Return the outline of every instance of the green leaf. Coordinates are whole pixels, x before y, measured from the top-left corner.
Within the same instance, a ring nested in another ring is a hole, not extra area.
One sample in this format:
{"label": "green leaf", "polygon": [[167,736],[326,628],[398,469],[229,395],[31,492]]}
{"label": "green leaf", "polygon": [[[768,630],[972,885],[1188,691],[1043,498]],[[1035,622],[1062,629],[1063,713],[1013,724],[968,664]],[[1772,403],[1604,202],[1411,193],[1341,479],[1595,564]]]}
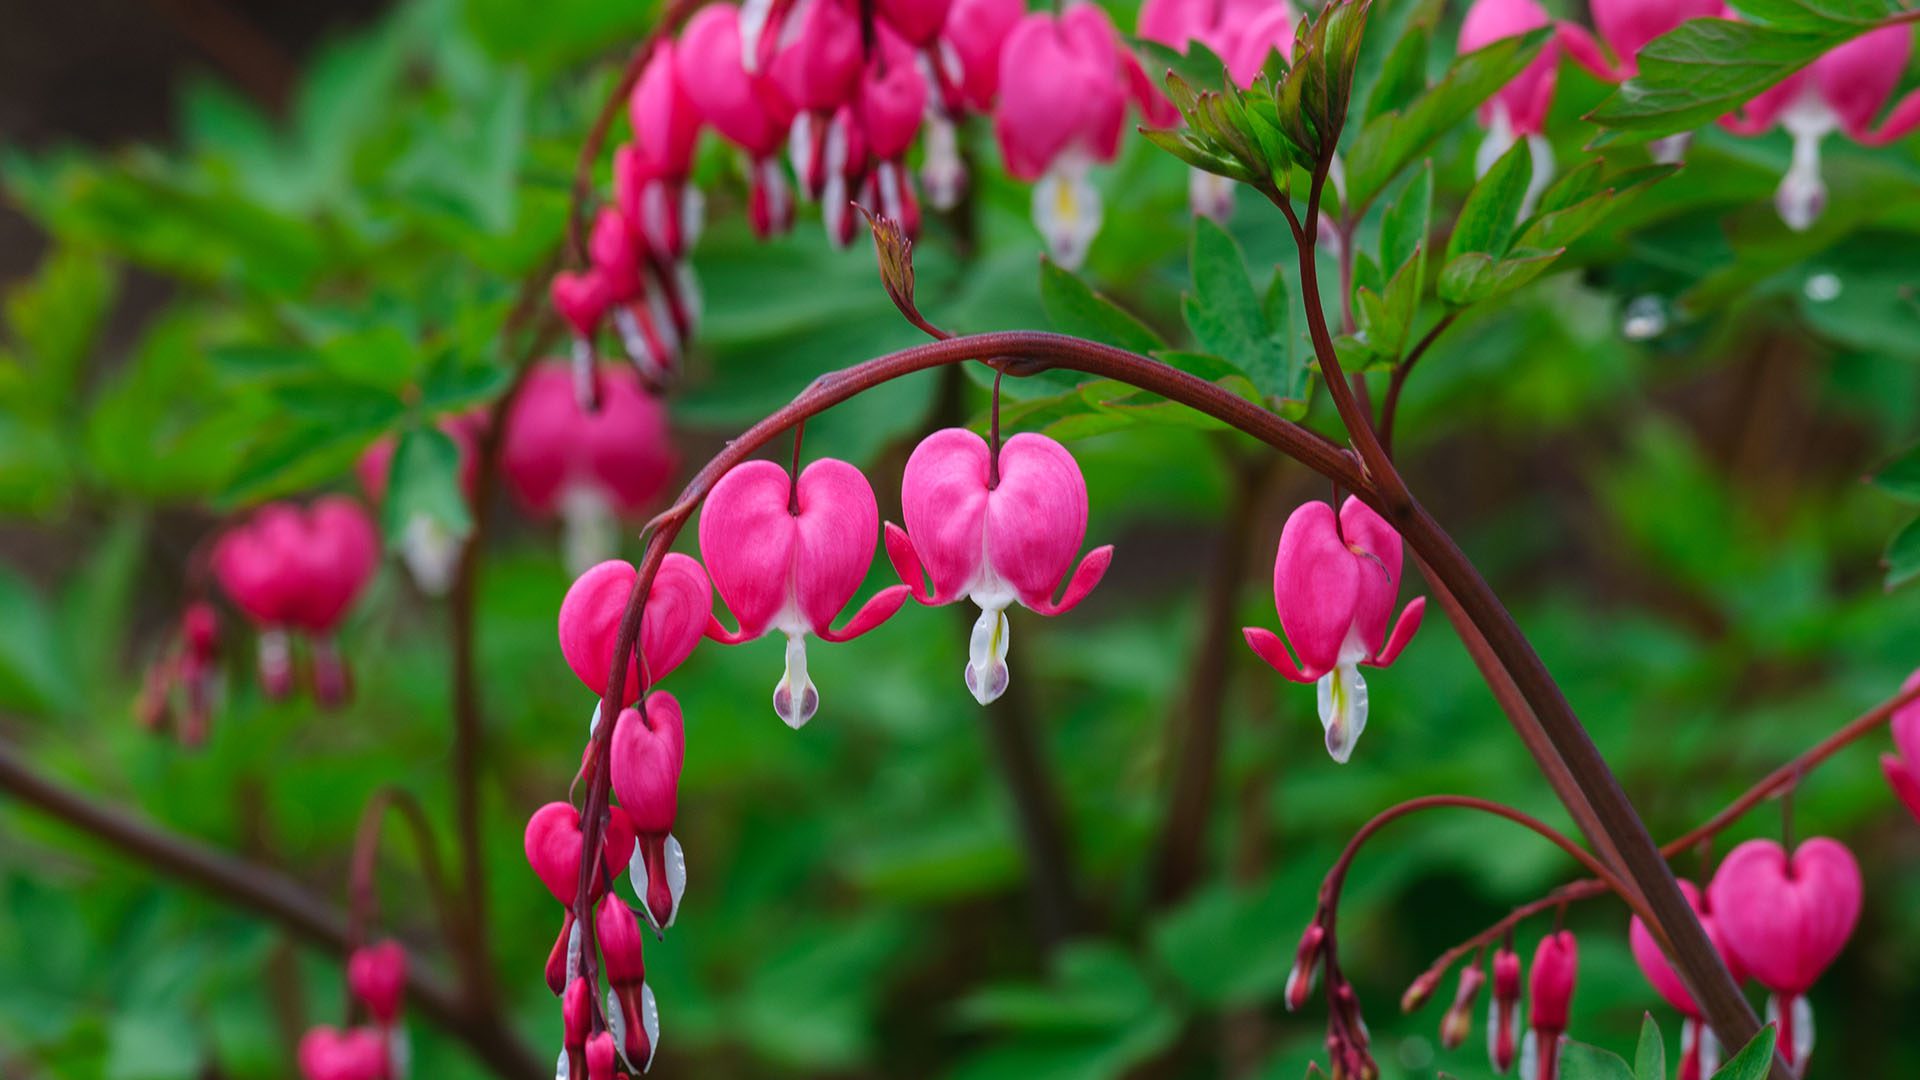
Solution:
{"label": "green leaf", "polygon": [[1476,252],[1498,257],[1506,252],[1518,225],[1518,217],[1532,174],[1531,152],[1522,139],[1508,149],[1470,191],[1457,219],[1446,250],[1446,260],[1451,263],[1460,256]]}
{"label": "green leaf", "polygon": [[1885,570],[1885,587],[1891,590],[1920,576],[1920,519],[1915,519],[1902,528],[1891,540],[1882,558],[1882,563]]}
{"label": "green leaf", "polygon": [[1777,1033],[1775,1026],[1770,1024],[1765,1027],[1744,1047],[1713,1074],[1712,1080],[1762,1080],[1768,1073],[1773,1059]]}
{"label": "green leaf", "polygon": [[1438,82],[1406,107],[1368,119],[1346,155],[1346,191],[1351,214],[1359,216],[1403,169],[1527,66],[1551,37],[1551,30],[1543,29],[1524,35],[1507,38],[1457,58]]}
{"label": "green leaf", "polygon": [[1142,354],[1165,348],[1166,344],[1159,336],[1133,316],[1093,289],[1074,273],[1043,257],[1041,261],[1040,284],[1041,303],[1053,327],[1063,333],[1091,339]]}
{"label": "green leaf", "polygon": [[1425,256],[1430,226],[1433,184],[1431,163],[1424,163],[1398,199],[1387,210],[1382,220],[1380,253],[1382,267],[1395,272],[1416,256],[1420,261],[1417,277],[1425,277]]}
{"label": "green leaf", "polygon": [[1622,1058],[1605,1050],[1579,1042],[1569,1041],[1562,1046],[1559,1072],[1562,1080],[1634,1080],[1635,1073]]}
{"label": "green leaf", "polygon": [[1463,307],[1510,293],[1537,279],[1562,254],[1561,250],[1534,252],[1523,249],[1504,259],[1497,259],[1484,253],[1469,253],[1449,262],[1443,270],[1438,285],[1439,297],[1448,304]]}
{"label": "green leaf", "polygon": [[1587,117],[1605,127],[1632,132],[1636,139],[1654,138],[1698,128],[1729,112],[1802,68],[1836,46],[1877,27],[1904,8],[1892,0],[1747,0],[1739,5],[1747,20],[1703,19],[1690,21],[1645,46],[1638,55],[1639,71]]}
{"label": "green leaf", "polygon": [[45,258],[36,277],[8,293],[5,304],[8,333],[25,368],[37,407],[51,414],[70,407],[86,363],[114,299],[115,279],[98,255],[64,246]]}
{"label": "green leaf", "polygon": [[28,582],[0,565],[0,708],[35,716],[52,715],[69,700],[72,683],[59,638],[57,625],[44,600]]}
{"label": "green leaf", "polygon": [[384,531],[390,547],[397,547],[416,519],[424,518],[455,539],[465,537],[472,527],[472,518],[461,483],[461,453],[455,441],[438,429],[427,427],[408,430],[400,438],[392,458],[383,512]]}
{"label": "green leaf", "polygon": [[1873,476],[1873,484],[1897,498],[1910,501],[1920,501],[1920,444],[1909,448]]}
{"label": "green leaf", "polygon": [[1657,1023],[1648,1012],[1643,1019],[1636,1053],[1634,1073],[1638,1080],[1666,1080],[1667,1076],[1665,1045]]}
{"label": "green leaf", "polygon": [[1370,4],[1368,0],[1335,0],[1297,34],[1293,65],[1276,91],[1276,104],[1281,125],[1293,143],[1304,150],[1310,160],[1319,161],[1337,145],[1351,100],[1355,68]]}
{"label": "green leaf", "polygon": [[1156,84],[1167,74],[1171,73],[1190,86],[1205,89],[1224,87],[1229,81],[1224,61],[1202,42],[1190,40],[1182,52],[1159,42],[1128,35],[1127,42],[1139,57],[1143,69]]}
{"label": "green leaf", "polygon": [[1426,63],[1431,44],[1432,26],[1429,22],[1415,21],[1397,41],[1385,59],[1380,73],[1368,96],[1363,118],[1369,122],[1384,114],[1405,108],[1427,88]]}
{"label": "green leaf", "polygon": [[1295,367],[1283,323],[1276,327],[1271,310],[1285,308],[1284,284],[1279,286],[1280,292],[1276,306],[1271,285],[1268,304],[1263,304],[1254,288],[1238,243],[1215,223],[1203,217],[1195,219],[1191,254],[1192,290],[1184,299],[1183,314],[1201,350],[1223,357],[1248,376],[1263,395],[1284,399],[1301,397],[1303,374]]}

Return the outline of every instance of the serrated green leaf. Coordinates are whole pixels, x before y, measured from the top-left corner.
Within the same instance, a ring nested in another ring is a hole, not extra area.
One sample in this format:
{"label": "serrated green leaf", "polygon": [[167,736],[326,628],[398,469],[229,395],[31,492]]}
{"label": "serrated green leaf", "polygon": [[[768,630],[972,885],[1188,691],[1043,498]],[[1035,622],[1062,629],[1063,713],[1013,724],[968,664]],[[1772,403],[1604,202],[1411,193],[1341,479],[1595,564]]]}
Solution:
{"label": "serrated green leaf", "polygon": [[1560,1072],[1561,1080],[1634,1080],[1634,1072],[1622,1058],[1603,1049],[1575,1041],[1568,1041],[1561,1047]]}
{"label": "serrated green leaf", "polygon": [[[1300,373],[1293,366],[1291,348],[1282,323],[1277,327],[1254,289],[1240,247],[1222,228],[1204,217],[1195,220],[1191,255],[1192,289],[1183,300],[1183,313],[1199,347],[1236,365],[1265,396],[1294,399],[1302,394]],[[1280,304],[1284,308],[1284,284]]]}
{"label": "serrated green leaf", "polygon": [[1497,257],[1507,252],[1519,222],[1519,214],[1532,174],[1532,156],[1523,139],[1510,147],[1472,188],[1458,216],[1446,249],[1446,258],[1449,264],[1467,253],[1481,253]]}
{"label": "serrated green leaf", "polygon": [[1528,284],[1547,271],[1563,251],[1535,252],[1521,250],[1502,260],[1479,252],[1469,253],[1449,262],[1441,272],[1437,293],[1444,302],[1459,307],[1483,302],[1512,292]]}
{"label": "serrated green leaf", "polygon": [[1043,257],[1041,261],[1040,282],[1041,303],[1053,327],[1061,332],[1091,339],[1142,354],[1165,348],[1166,344],[1157,334],[1136,318],[1093,289],[1074,273]]}
{"label": "serrated green leaf", "polygon": [[1777,1033],[1775,1026],[1769,1023],[1750,1042],[1713,1074],[1712,1080],[1761,1080],[1768,1074],[1774,1055]]}
{"label": "serrated green leaf", "polygon": [[1637,1080],[1666,1080],[1667,1076],[1665,1044],[1658,1026],[1650,1012],[1644,1016],[1639,1036],[1635,1059],[1634,1074]]}
{"label": "serrated green leaf", "polygon": [[1401,171],[1530,63],[1552,35],[1545,29],[1498,41],[1456,59],[1439,81],[1403,109],[1387,112],[1367,121],[1346,155],[1346,189],[1350,215],[1359,216]]}

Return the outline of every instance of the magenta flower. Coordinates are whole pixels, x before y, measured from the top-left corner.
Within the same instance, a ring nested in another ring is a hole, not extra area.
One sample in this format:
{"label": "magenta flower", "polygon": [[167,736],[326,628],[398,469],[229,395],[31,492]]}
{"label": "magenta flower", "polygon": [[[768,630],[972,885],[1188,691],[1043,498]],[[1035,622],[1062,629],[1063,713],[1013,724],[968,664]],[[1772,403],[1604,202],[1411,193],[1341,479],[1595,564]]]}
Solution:
{"label": "magenta flower", "polygon": [[1708,897],[1727,946],[1753,978],[1769,990],[1768,1020],[1779,1023],[1779,1052],[1798,1071],[1803,1071],[1814,1042],[1813,1012],[1803,996],[1843,949],[1857,922],[1864,890],[1857,862],[1847,847],[1832,839],[1814,838],[1800,844],[1791,857],[1773,840],[1754,839],[1737,846],[1721,864],[1708,889]]}
{"label": "magenta flower", "polygon": [[679,465],[669,437],[665,406],[641,388],[637,375],[626,367],[599,371],[602,401],[598,411],[585,411],[577,400],[568,371],[556,362],[543,362],[531,372],[507,415],[500,462],[507,487],[521,507],[535,516],[561,518],[566,565],[577,572],[609,556],[616,545],[617,519],[637,515],[661,493]]}
{"label": "magenta flower", "polygon": [[710,621],[707,635],[725,644],[738,644],[777,630],[787,638],[785,669],[772,695],[775,712],[792,728],[802,727],[818,709],[818,693],[807,673],[805,640],[809,633],[830,642],[846,642],[878,626],[898,610],[909,590],[897,585],[877,592],[838,631],[830,625],[858,589],[872,562],[879,515],[870,484],[855,466],[835,459],[820,459],[792,479],[783,467],[765,460],[747,462],[732,469],[712,489],[701,512],[698,530],[699,546],[716,590],[739,624],[729,632],[715,616]]}
{"label": "magenta flower", "polygon": [[585,1053],[587,1068],[587,1080],[617,1080],[617,1045],[614,1036],[609,1032],[604,1031],[589,1038]]}
{"label": "magenta flower", "polygon": [[693,17],[683,31],[675,57],[682,89],[716,131],[751,155],[749,218],[756,235],[764,239],[790,228],[793,216],[793,192],[777,156],[786,141],[796,110],[776,84],[763,72],[750,72],[743,63],[739,7],[724,3],[705,7]]}
{"label": "magenta flower", "polygon": [[1288,519],[1278,544],[1274,573],[1274,598],[1285,640],[1267,629],[1251,627],[1242,630],[1250,648],[1284,677],[1297,683],[1318,682],[1319,711],[1329,753],[1337,762],[1346,763],[1368,720],[1368,694],[1358,666],[1386,667],[1394,662],[1418,629],[1425,607],[1425,598],[1411,600],[1388,632],[1400,583],[1403,557],[1401,538],[1385,520],[1356,498],[1348,497],[1337,520],[1330,506],[1318,500],[1301,505]]}
{"label": "magenta flower", "polygon": [[[797,111],[790,133],[790,155],[803,192],[814,200],[825,196],[833,150],[828,143],[837,135],[834,115],[856,97],[865,59],[859,13],[852,0],[797,0],[760,42],[759,49],[773,51],[762,66]],[[742,47],[755,48],[750,39]]]}
{"label": "magenta flower", "polygon": [[555,310],[574,332],[570,355],[577,391],[582,407],[593,407],[597,402],[593,372],[596,358],[594,342],[603,321],[614,303],[613,291],[604,275],[595,268],[580,272],[564,270],[555,274],[549,288],[550,300]]}
{"label": "magenta flower", "polygon": [[1527,1080],[1556,1080],[1561,1045],[1569,1022],[1570,1003],[1574,991],[1578,960],[1577,942],[1570,931],[1561,930],[1547,936],[1537,948],[1530,974],[1529,1031],[1521,1053],[1520,1075]]}
{"label": "magenta flower", "polygon": [[702,205],[698,189],[686,183],[702,122],[702,114],[680,79],[674,43],[666,40],[659,45],[629,95],[629,116],[634,135],[626,196],[621,202],[622,209],[658,256],[671,262],[683,257],[699,231]]}
{"label": "magenta flower", "polygon": [[670,693],[660,692],[647,696],[644,713],[631,707],[620,712],[613,736],[610,766],[612,786],[636,833],[639,856],[631,861],[628,874],[648,920],[658,934],[673,924],[686,887],[686,869],[683,849],[671,833],[676,818],[678,785],[685,752],[683,720],[680,705]]}
{"label": "magenta flower", "polygon": [[1006,170],[1017,179],[1035,184],[1032,197],[1034,219],[1055,262],[1073,270],[1082,264],[1102,218],[1102,199],[1087,177],[1094,162],[1110,162],[1116,156],[1125,121],[1128,87],[1118,38],[1104,10],[1085,2],[1074,2],[1059,15],[1037,12],[1026,15],[1006,38],[1000,59],[1000,99],[995,118],[995,129]]}
{"label": "magenta flower", "polygon": [[[903,163],[927,115],[930,94],[913,49],[907,42],[883,27],[879,33],[879,50],[865,73],[857,103],[857,116],[872,167],[865,181],[862,202],[899,224],[910,239],[918,236],[921,215],[913,179]],[[823,205],[823,213],[833,208]]]}
{"label": "magenta flower", "polygon": [[[711,614],[711,588],[705,571],[695,559],[679,553],[667,554],[649,589],[635,655],[629,658],[622,705],[637,701],[641,693],[643,667],[647,686],[656,685],[689,657],[705,634]],[[558,636],[562,652],[571,670],[594,695],[603,693],[611,678],[619,625],[639,573],[630,563],[612,559],[594,566],[577,578],[564,597],[559,613]]]}
{"label": "magenta flower", "polygon": [[1511,1069],[1517,1056],[1518,1044],[1517,1032],[1519,1005],[1521,998],[1522,970],[1520,959],[1510,946],[1502,946],[1495,954],[1492,963],[1492,992],[1488,1030],[1490,1062],[1497,1073],[1504,1074]]}
{"label": "magenta flower", "polygon": [[[156,733],[172,731],[182,745],[192,748],[203,745],[224,691],[219,655],[219,618],[213,606],[202,599],[189,603],[181,613],[176,633],[168,640],[161,654],[147,668],[135,712],[142,725]],[[181,712],[176,718],[176,694]]]}
{"label": "magenta flower", "polygon": [[596,935],[612,997],[608,1007],[609,1023],[618,1045],[628,1062],[643,1070],[649,1067],[658,1041],[658,1012],[655,996],[646,983],[642,936],[638,921],[629,907],[615,896],[602,902],[596,917]]}
{"label": "magenta flower", "polygon": [[297,1051],[298,1064],[305,1080],[392,1080],[393,1073],[387,1042],[379,1032],[366,1028],[342,1030],[322,1025],[308,1030],[301,1039]]}
{"label": "magenta flower", "polygon": [[[578,890],[578,878],[584,842],[577,810],[567,802],[553,802],[540,807],[530,818],[524,834],[524,853],[535,874],[564,909],[562,925],[546,967],[547,986],[556,994],[562,993],[577,970],[579,944],[575,931],[572,906]],[[603,875],[594,875],[591,900],[606,895],[605,880],[630,864],[635,848],[635,835],[625,811],[616,805],[610,809],[602,847]]]}
{"label": "magenta flower", "polygon": [[[656,387],[671,382],[696,318],[697,292],[690,269],[651,250],[637,223],[644,211],[642,195],[652,182],[639,174],[638,152],[631,144],[619,148],[614,155],[615,199],[619,206],[603,207],[596,216],[589,240],[589,253],[598,277],[604,284],[613,323],[625,353],[643,379]],[[574,369],[576,397],[588,411],[598,411],[602,389],[599,370],[592,366]]]}
{"label": "magenta flower", "polygon": [[[1006,609],[1015,602],[1048,617],[1071,610],[1095,587],[1111,562],[1112,546],[1097,547],[1074,565],[1087,526],[1088,500],[1084,479],[1071,453],[1047,436],[1021,432],[1001,445],[996,463],[986,441],[967,429],[949,428],[928,435],[911,454],[902,479],[904,530],[889,524],[886,531],[888,557],[920,604],[943,605],[965,597],[982,609],[971,636],[965,683],[984,706],[1002,694],[1010,679],[1006,661],[1011,634]],[[1065,591],[1058,603],[1052,598],[1065,581]]]}
{"label": "magenta flower", "polygon": [[594,1000],[594,988],[587,978],[581,976],[568,978],[562,997],[563,1049],[556,1066],[556,1080],[575,1080],[587,1074],[587,1048],[592,1035]]}
{"label": "magenta flower", "polygon": [[329,708],[349,697],[350,678],[331,636],[376,569],[380,550],[378,533],[360,504],[344,496],[325,496],[304,509],[291,503],[270,503],[220,537],[211,556],[215,576],[234,603],[260,628],[259,667],[263,687],[271,698],[285,697],[295,683],[294,659],[290,634],[302,634],[310,640],[311,684],[316,702]]}
{"label": "magenta flower", "polygon": [[979,113],[991,112],[998,98],[1002,51],[1009,36],[1022,19],[1026,9],[1020,0],[953,0],[942,34],[943,49],[950,55],[946,63],[959,72],[956,86],[960,100],[965,106]]}
{"label": "magenta flower", "polygon": [[1719,17],[1724,10],[1721,0],[1591,0],[1590,11],[1600,38],[1611,53],[1611,60],[1584,29],[1574,24],[1561,23],[1557,37],[1570,56],[1603,80],[1619,82],[1637,75],[1637,55],[1646,45],[1690,20]]}
{"label": "magenta flower", "polygon": [[1778,123],[1793,139],[1793,161],[1776,194],[1776,206],[1784,222],[1795,231],[1808,229],[1825,209],[1828,191],[1821,172],[1821,143],[1836,130],[1855,141],[1870,146],[1886,145],[1920,126],[1920,93],[1911,93],[1899,102],[1876,128],[1873,121],[1887,105],[1905,69],[1912,50],[1912,29],[1904,24],[1876,29],[1832,50],[1809,67],[1750,101],[1743,109],[1722,119],[1723,126],[1738,135],[1758,135]]}
{"label": "magenta flower", "polygon": [[[1527,141],[1533,160],[1532,180],[1523,202],[1522,217],[1527,215],[1554,175],[1552,149],[1543,132],[1556,84],[1560,43],[1552,40],[1523,71],[1479,108],[1479,120],[1488,131],[1476,155],[1476,173],[1482,175],[1521,138]],[[1535,0],[1474,0],[1462,23],[1457,45],[1461,53],[1478,50],[1498,41],[1548,26],[1552,20]]]}
{"label": "magenta flower", "polygon": [[1461,968],[1455,997],[1443,1015],[1440,1026],[1440,1043],[1446,1049],[1455,1050],[1463,1045],[1471,1031],[1472,1015],[1479,993],[1486,981],[1486,975],[1477,958],[1474,962]]}
{"label": "magenta flower", "polygon": [[[1632,952],[1644,975],[1657,993],[1684,1016],[1681,1040],[1682,1053],[1677,1080],[1703,1080],[1718,1069],[1720,1048],[1696,1003],[1649,930],[1637,915],[1630,920],[1629,939]],[[1699,918],[1711,942],[1737,983],[1745,982],[1746,974],[1738,959],[1727,945],[1724,932],[1698,888],[1690,881],[1678,881],[1682,893]]]}
{"label": "magenta flower", "polygon": [[350,955],[347,971],[348,985],[354,997],[364,1004],[375,1021],[383,1027],[390,1027],[397,1021],[406,988],[407,957],[404,947],[395,941],[389,940],[358,948]]}
{"label": "magenta flower", "polygon": [[[1897,797],[1916,818],[1920,821],[1920,700],[1906,704],[1894,712],[1891,722],[1891,734],[1897,753],[1884,755],[1880,758],[1884,774]],[[1920,670],[1915,670],[1901,686],[1904,692],[1920,684]]]}

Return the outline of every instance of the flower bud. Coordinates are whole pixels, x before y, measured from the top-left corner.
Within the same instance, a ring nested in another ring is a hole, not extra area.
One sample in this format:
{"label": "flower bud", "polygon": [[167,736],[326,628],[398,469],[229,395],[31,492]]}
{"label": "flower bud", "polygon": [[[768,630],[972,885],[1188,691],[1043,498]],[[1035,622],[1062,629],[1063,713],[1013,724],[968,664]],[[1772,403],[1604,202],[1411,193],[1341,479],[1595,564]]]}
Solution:
{"label": "flower bud", "polygon": [[1401,1000],[1401,1007],[1404,1012],[1410,1013],[1424,1006],[1430,999],[1438,984],[1442,972],[1438,970],[1429,970],[1417,978],[1405,991]]}
{"label": "flower bud", "polygon": [[1324,928],[1316,921],[1307,928],[1296,951],[1296,958],[1285,984],[1284,1001],[1287,1011],[1296,1011],[1305,1005],[1313,989],[1323,962]]}
{"label": "flower bud", "polygon": [[631,909],[618,897],[609,897],[602,905],[596,919],[596,930],[606,974],[621,1015],[624,1043],[622,1049],[629,1062],[638,1063],[651,1060],[650,1026],[647,1022],[647,999],[652,996],[646,993],[642,934],[638,920]]}
{"label": "flower bud", "polygon": [[586,1046],[587,1075],[590,1080],[615,1080],[616,1060],[616,1049],[613,1037],[610,1033],[603,1032],[591,1038]]}
{"label": "flower bud", "polygon": [[391,1026],[397,1019],[405,993],[407,961],[406,952],[398,942],[388,940],[357,949],[350,958],[348,965],[348,982],[354,996],[366,1006],[369,1012],[381,1026]]}
{"label": "flower bud", "polygon": [[1518,1048],[1517,1027],[1522,971],[1518,955],[1509,947],[1504,946],[1495,953],[1492,968],[1493,993],[1489,1021],[1489,1054],[1494,1071],[1504,1074],[1513,1066]]}
{"label": "flower bud", "polygon": [[578,1078],[586,1075],[586,1050],[592,1023],[593,992],[586,977],[576,977],[566,988],[562,1006],[563,1028],[563,1043],[569,1066],[569,1076]]}
{"label": "flower bud", "polygon": [[1441,1020],[1440,1040],[1443,1047],[1450,1050],[1463,1046],[1471,1030],[1473,1009],[1479,992],[1485,981],[1485,973],[1477,962],[1462,969],[1455,999]]}

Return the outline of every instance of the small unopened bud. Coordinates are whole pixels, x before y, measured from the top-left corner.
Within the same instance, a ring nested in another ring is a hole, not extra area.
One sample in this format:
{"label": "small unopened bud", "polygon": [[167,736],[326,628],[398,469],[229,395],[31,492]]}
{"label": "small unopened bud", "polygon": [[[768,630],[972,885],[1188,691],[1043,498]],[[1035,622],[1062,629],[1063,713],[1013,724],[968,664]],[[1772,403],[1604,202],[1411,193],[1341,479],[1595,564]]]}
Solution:
{"label": "small unopened bud", "polygon": [[1440,1040],[1443,1047],[1450,1050],[1457,1049],[1464,1044],[1471,1032],[1472,1024],[1472,1014],[1479,993],[1485,981],[1485,973],[1477,962],[1462,969],[1454,1001],[1443,1016],[1440,1028]]}
{"label": "small unopened bud", "polygon": [[615,1080],[617,1055],[614,1039],[610,1033],[604,1032],[591,1038],[586,1047],[587,1075],[589,1080]]}
{"label": "small unopened bud", "polygon": [[651,1057],[651,1044],[646,1016],[643,945],[644,939],[638,919],[625,902],[610,896],[602,905],[596,919],[596,931],[608,981],[621,1015],[624,1045],[621,1049],[629,1062],[641,1063]]}
{"label": "small unopened bud", "polygon": [[1406,989],[1401,1000],[1401,1007],[1404,1012],[1410,1013],[1421,1008],[1429,1001],[1437,987],[1441,973],[1436,970],[1429,970],[1421,975]]}
{"label": "small unopened bud", "polygon": [[1305,1006],[1314,988],[1323,960],[1325,929],[1316,921],[1307,928],[1296,951],[1296,958],[1285,985],[1284,1002],[1288,1011],[1296,1011]]}
{"label": "small unopened bud", "polygon": [[362,1002],[376,1021],[383,1026],[391,1026],[397,1019],[405,992],[407,961],[406,952],[398,942],[388,940],[358,949],[350,957],[348,965],[348,982],[354,996]]}
{"label": "small unopened bud", "polygon": [[1493,994],[1489,1023],[1489,1054],[1494,1071],[1505,1074],[1515,1062],[1519,1042],[1517,1033],[1519,1000],[1521,992],[1521,963],[1516,953],[1510,947],[1502,947],[1495,955],[1493,962]]}
{"label": "small unopened bud", "polygon": [[567,986],[562,1005],[564,1047],[569,1063],[569,1075],[575,1078],[586,1076],[586,1052],[592,1021],[593,993],[586,977],[577,977]]}
{"label": "small unopened bud", "polygon": [[566,990],[568,982],[573,973],[572,955],[576,938],[575,923],[572,912],[569,908],[564,915],[560,930],[546,963],[544,975],[546,983],[552,993],[559,997]]}
{"label": "small unopened bud", "polygon": [[906,228],[899,221],[856,204],[856,208],[865,218],[872,232],[881,280],[887,294],[896,307],[912,324],[937,338],[948,336],[931,327],[918,310],[915,299],[915,273],[913,261],[913,243]]}

